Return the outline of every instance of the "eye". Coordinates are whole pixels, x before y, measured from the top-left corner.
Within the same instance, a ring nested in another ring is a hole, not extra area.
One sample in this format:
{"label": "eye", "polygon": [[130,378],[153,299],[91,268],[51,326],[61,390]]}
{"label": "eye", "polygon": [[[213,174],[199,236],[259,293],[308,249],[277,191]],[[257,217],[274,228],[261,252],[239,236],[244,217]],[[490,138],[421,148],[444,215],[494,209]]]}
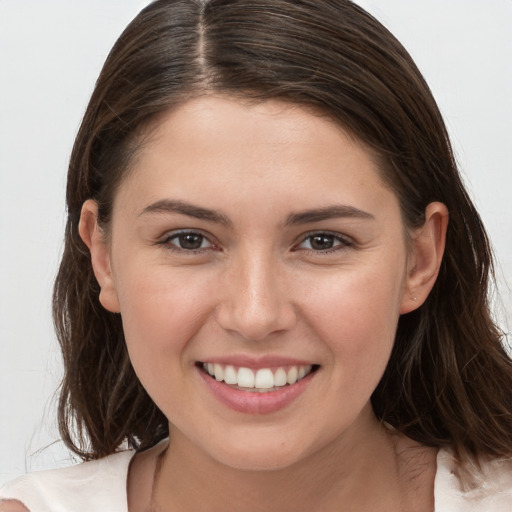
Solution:
{"label": "eye", "polygon": [[339,234],[324,232],[317,232],[309,235],[296,247],[299,249],[303,249],[316,252],[329,252],[334,251],[348,247],[352,245],[351,241]]}
{"label": "eye", "polygon": [[176,232],[166,237],[161,243],[168,246],[174,250],[188,252],[200,251],[206,249],[214,247],[207,237],[201,233],[193,231],[183,231],[179,232]]}

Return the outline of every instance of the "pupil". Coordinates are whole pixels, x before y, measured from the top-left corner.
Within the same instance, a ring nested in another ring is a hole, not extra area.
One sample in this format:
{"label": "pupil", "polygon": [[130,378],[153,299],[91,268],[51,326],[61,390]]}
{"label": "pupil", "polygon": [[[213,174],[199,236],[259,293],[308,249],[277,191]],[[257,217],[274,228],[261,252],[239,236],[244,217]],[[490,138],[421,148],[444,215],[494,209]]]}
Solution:
{"label": "pupil", "polygon": [[203,237],[202,235],[194,234],[184,234],[179,237],[180,242],[180,246],[184,249],[188,249],[193,250],[198,249],[202,246]]}
{"label": "pupil", "polygon": [[311,240],[311,245],[313,249],[320,250],[324,250],[329,249],[333,247],[333,236],[325,235],[316,235],[318,236],[313,236]]}

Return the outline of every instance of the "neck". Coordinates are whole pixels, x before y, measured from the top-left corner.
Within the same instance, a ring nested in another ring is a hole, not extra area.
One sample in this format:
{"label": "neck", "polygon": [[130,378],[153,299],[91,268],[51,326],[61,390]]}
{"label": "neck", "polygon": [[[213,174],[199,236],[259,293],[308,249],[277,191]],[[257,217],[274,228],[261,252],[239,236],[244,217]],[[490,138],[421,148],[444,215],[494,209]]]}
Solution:
{"label": "neck", "polygon": [[[345,510],[400,511],[429,511],[433,509],[432,483],[433,475],[429,472],[426,476],[427,486],[406,481],[409,471],[405,466],[418,466],[418,456],[425,457],[423,451],[416,453],[417,447],[412,443],[407,446],[374,419],[372,414],[372,420],[364,433],[359,429],[347,432],[307,458],[285,468],[262,471],[241,470],[227,466],[217,461],[196,446],[178,430],[171,427],[171,442],[168,448],[161,456],[156,477],[152,487],[152,512],[193,511],[204,511],[206,503],[208,512],[224,512],[228,510],[243,510],[247,512],[258,512],[277,509],[281,512],[308,510]],[[409,491],[412,486],[415,490],[413,497]]]}

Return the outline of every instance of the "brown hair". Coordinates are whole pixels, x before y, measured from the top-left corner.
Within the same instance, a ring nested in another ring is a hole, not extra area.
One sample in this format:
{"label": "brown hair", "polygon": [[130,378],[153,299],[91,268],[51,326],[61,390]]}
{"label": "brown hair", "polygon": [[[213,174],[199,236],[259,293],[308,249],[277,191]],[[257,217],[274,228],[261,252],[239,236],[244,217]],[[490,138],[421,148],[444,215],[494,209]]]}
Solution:
{"label": "brown hair", "polygon": [[434,200],[446,204],[450,213],[446,250],[439,277],[426,302],[417,310],[400,318],[394,348],[386,371],[371,399],[376,415],[413,439],[432,446],[451,445],[460,456],[483,453],[497,455],[512,454],[512,365],[501,343],[501,335],[489,315],[488,280],[492,273],[492,254],[482,223],[461,182],[441,115],[426,83],[405,49],[378,21],[348,0],[158,0],[146,7],[125,30],[110,53],[100,75],[77,136],[70,161],[67,190],[68,217],[64,253],[54,290],[54,318],[64,358],[65,373],[60,394],[59,415],[61,433],[68,446],[86,460],[113,453],[125,441],[144,449],[168,434],[167,420],[139,383],[127,355],[120,317],[103,309],[98,302],[99,288],[92,271],[89,253],[77,233],[80,210],[86,198],[99,202],[100,222],[108,226],[114,194],[151,125],[173,106],[207,90],[259,100],[275,98],[311,106],[331,117],[377,153],[383,175],[400,199],[405,226],[418,226],[423,222],[425,207]]}

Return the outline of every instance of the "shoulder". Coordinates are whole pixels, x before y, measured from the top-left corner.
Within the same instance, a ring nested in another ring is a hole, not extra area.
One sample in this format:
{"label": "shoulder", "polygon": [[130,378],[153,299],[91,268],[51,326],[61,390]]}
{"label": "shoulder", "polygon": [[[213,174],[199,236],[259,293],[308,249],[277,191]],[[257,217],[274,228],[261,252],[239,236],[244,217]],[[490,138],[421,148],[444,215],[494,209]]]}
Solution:
{"label": "shoulder", "polygon": [[6,501],[0,502],[0,512],[29,512],[27,508],[20,502],[17,500],[8,500]]}
{"label": "shoulder", "polygon": [[[98,510],[98,504],[108,510],[110,505],[115,510],[121,511],[126,510],[126,486],[129,464],[135,452],[125,451],[95,461],[87,462],[60,469],[30,473],[8,483],[0,489],[0,512],[25,512],[29,510],[33,512],[53,512],[69,510],[76,512]],[[20,509],[20,502],[25,506]]]}
{"label": "shoulder", "polygon": [[512,512],[512,458],[490,459],[480,459],[480,468],[468,462],[464,468],[456,459],[451,451],[447,449],[441,449],[438,455],[437,464],[437,473],[435,481],[435,510],[441,512]]}

